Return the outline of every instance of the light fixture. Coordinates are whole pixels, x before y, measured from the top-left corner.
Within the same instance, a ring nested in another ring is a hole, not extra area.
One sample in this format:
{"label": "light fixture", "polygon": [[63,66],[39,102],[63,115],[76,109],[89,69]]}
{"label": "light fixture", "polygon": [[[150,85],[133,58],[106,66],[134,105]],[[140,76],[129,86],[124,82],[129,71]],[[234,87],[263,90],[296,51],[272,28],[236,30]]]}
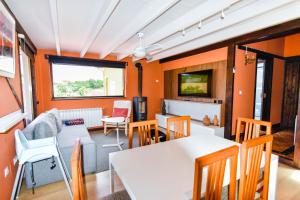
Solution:
{"label": "light fixture", "polygon": [[185,36],[186,34],[186,32],[184,28],[182,31],[182,36]]}
{"label": "light fixture", "polygon": [[244,55],[245,59],[245,65],[254,63],[256,59],[254,55],[250,56],[248,53],[248,50],[246,45],[245,56]]}
{"label": "light fixture", "polygon": [[202,27],[202,21],[201,19],[198,25],[198,29],[201,29]]}
{"label": "light fixture", "polygon": [[23,39],[25,39],[25,35],[20,33],[17,34],[18,38]]}
{"label": "light fixture", "polygon": [[223,9],[222,8],[220,19],[224,19],[225,18],[225,14]]}

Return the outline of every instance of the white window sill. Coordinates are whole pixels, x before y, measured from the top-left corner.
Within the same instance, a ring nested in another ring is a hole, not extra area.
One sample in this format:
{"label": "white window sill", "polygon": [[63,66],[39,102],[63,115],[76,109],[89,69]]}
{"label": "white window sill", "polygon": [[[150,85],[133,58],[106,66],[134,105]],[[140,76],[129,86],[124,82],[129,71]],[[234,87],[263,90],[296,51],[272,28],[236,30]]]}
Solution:
{"label": "white window sill", "polygon": [[17,110],[19,111],[14,112],[0,118],[0,134],[5,133],[11,128],[17,124],[22,120],[25,118],[26,114],[21,112],[21,110]]}

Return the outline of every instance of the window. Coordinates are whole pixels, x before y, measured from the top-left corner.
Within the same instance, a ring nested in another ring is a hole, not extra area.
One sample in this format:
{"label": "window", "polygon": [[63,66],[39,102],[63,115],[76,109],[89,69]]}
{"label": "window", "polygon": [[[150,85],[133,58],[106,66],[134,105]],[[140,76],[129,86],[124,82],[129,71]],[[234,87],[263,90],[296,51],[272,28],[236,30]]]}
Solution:
{"label": "window", "polygon": [[102,61],[89,59],[75,58],[66,57],[63,60],[62,57],[55,56],[54,59],[52,55],[49,59],[51,64],[52,76],[52,84],[53,98],[82,98],[105,97],[124,97],[124,70],[126,65],[122,62]]}

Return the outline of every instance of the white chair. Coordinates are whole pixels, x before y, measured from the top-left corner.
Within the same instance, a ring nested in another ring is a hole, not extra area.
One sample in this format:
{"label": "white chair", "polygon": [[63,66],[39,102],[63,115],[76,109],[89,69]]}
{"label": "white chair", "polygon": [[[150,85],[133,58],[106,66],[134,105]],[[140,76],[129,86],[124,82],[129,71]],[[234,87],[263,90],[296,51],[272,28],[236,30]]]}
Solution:
{"label": "white chair", "polygon": [[[103,119],[104,125],[104,134],[106,135],[108,134],[110,130],[116,129],[118,125],[119,130],[120,129],[125,129],[125,134],[127,137],[128,133],[128,126],[130,121],[131,109],[132,102],[129,100],[118,100],[114,102],[113,108],[124,108],[128,109],[127,117],[125,117],[123,122],[119,123],[121,122],[116,123],[114,122],[105,122],[110,120],[108,120],[104,121]],[[108,128],[112,128],[113,129],[108,130]]]}
{"label": "white chair", "polygon": [[62,172],[63,177],[67,186],[71,199],[73,197],[70,185],[68,179],[71,180],[70,176],[68,172],[65,164],[60,155],[61,154],[57,146],[57,142],[55,137],[33,140],[27,140],[22,131],[18,129],[15,132],[15,139],[17,156],[19,164],[14,184],[13,189],[11,196],[11,200],[12,200],[19,196],[19,193],[22,182],[22,180],[24,173],[25,163],[32,163],[46,159],[56,157]]}

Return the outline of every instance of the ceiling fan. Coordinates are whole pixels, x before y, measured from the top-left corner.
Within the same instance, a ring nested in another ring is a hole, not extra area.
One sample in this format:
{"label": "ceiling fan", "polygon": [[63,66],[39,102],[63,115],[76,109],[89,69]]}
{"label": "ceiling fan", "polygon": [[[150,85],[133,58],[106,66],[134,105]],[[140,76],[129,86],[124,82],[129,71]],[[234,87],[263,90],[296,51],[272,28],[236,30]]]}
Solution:
{"label": "ceiling fan", "polygon": [[151,60],[152,58],[151,54],[155,53],[154,52],[159,50],[162,49],[162,46],[159,44],[158,43],[146,46],[144,46],[142,42],[142,38],[144,37],[144,34],[140,32],[136,34],[138,35],[139,40],[139,44],[133,51],[133,56],[138,59],[145,58],[148,60]]}

